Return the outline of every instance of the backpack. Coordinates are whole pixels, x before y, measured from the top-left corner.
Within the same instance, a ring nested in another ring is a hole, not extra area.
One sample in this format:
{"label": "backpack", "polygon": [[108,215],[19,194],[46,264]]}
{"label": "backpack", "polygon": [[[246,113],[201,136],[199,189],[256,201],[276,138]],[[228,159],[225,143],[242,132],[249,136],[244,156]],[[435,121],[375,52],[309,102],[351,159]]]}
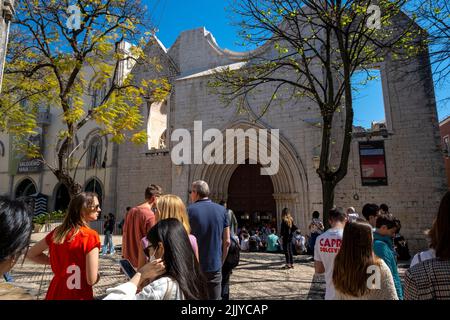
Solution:
{"label": "backpack", "polygon": [[239,244],[235,237],[231,236],[230,239],[231,241],[227,256],[224,263],[224,267],[231,269],[233,269],[239,264],[240,258],[240,253],[241,249]]}

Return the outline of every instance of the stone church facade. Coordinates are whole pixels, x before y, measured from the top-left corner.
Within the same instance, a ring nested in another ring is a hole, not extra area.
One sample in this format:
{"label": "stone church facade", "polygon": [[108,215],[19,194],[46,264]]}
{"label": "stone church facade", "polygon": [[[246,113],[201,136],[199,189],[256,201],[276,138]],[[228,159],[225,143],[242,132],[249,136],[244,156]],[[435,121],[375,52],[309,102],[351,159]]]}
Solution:
{"label": "stone church facade", "polygon": [[[212,200],[228,199],[228,206],[238,213],[238,219],[245,222],[254,219],[262,223],[268,220],[279,226],[281,211],[285,206],[292,210],[295,221],[302,231],[306,232],[313,210],[322,211],[322,198],[321,183],[316,171],[322,130],[314,124],[320,121],[320,114],[316,106],[305,100],[291,101],[268,110],[266,114],[257,120],[258,109],[269,97],[265,91],[253,96],[249,104],[252,112],[241,115],[234,106],[226,107],[208,85],[216,68],[226,66],[239,67],[249,53],[236,53],[219,47],[211,33],[203,28],[182,32],[169,50],[155,37],[147,48],[147,54],[158,58],[163,68],[159,71],[143,69],[138,64],[132,72],[137,81],[163,74],[170,79],[172,90],[170,96],[164,104],[145,105],[142,110],[150,142],[144,147],[126,143],[118,146],[116,207],[118,213],[125,212],[125,208],[143,201],[144,188],[152,182],[161,185],[166,193],[174,193],[189,202],[188,190],[193,180],[203,179],[209,183]],[[415,71],[418,65],[427,63],[428,56],[416,57],[413,64],[402,64],[387,57],[379,68],[381,75],[386,120],[383,124],[373,126],[372,130],[366,131],[355,128],[350,157],[348,174],[336,188],[335,205],[342,207],[354,206],[359,213],[365,203],[388,204],[392,213],[401,220],[403,227],[401,231],[413,249],[427,247],[423,231],[430,227],[442,196],[447,189],[439,135],[439,130],[431,71]],[[280,139],[279,151],[280,157],[278,174],[270,176],[256,176],[258,165],[239,164],[172,164],[171,151],[177,142],[170,139],[172,131],[181,128],[189,130],[193,135],[194,121],[202,121],[203,132],[210,128],[224,130],[242,128],[279,129]],[[266,55],[276,54],[269,43],[255,50]],[[385,172],[376,174],[371,179],[371,174],[380,170]]]}
{"label": "stone church facade", "polygon": [[[268,100],[271,90],[265,90],[252,96],[248,103],[251,109],[249,113],[239,113],[235,106],[226,107],[208,85],[216,68],[226,66],[240,68],[249,53],[239,53],[220,48],[211,33],[202,28],[182,32],[169,50],[155,37],[146,48],[147,55],[159,59],[162,69],[146,69],[140,63],[129,69],[137,83],[144,79],[154,79],[156,75],[168,77],[173,88],[166,102],[142,105],[142,114],[145,120],[141,129],[146,129],[150,137],[145,146],[126,143],[118,145],[98,140],[95,123],[79,134],[85,143],[84,150],[99,146],[105,166],[89,165],[89,156],[82,172],[85,190],[94,182],[93,190],[101,187],[104,212],[115,212],[119,221],[125,213],[125,208],[143,202],[145,187],[152,183],[161,185],[166,193],[176,194],[189,203],[188,191],[192,182],[201,178],[209,183],[213,201],[228,200],[228,206],[236,212],[241,225],[249,222],[280,224],[281,209],[290,208],[300,229],[306,234],[313,210],[322,211],[322,190],[320,180],[316,172],[321,141],[320,112],[310,101],[300,99],[271,107],[264,116],[258,117],[260,107]],[[385,62],[377,67],[381,75],[385,117],[385,123],[374,125],[371,130],[354,129],[347,176],[336,187],[335,204],[340,207],[354,206],[359,213],[365,203],[388,204],[392,213],[402,221],[402,232],[413,250],[426,247],[424,231],[430,227],[441,198],[447,189],[431,71],[426,66],[429,58],[425,55],[413,58],[413,63],[407,64],[386,57]],[[194,135],[194,121],[201,121],[203,132],[212,127],[224,132],[228,129],[279,129],[279,169],[276,175],[261,177],[258,164],[174,164],[170,154],[177,142],[170,139],[175,129],[186,129]],[[0,193],[17,194],[23,181],[30,180],[34,191],[49,195],[48,211],[57,209],[60,186],[50,172],[11,174],[9,137],[3,133],[0,137]],[[55,123],[47,128],[46,134],[53,145],[46,145],[48,152],[56,153],[58,146],[56,137],[58,128]],[[276,54],[271,44],[267,43],[252,52],[269,56]],[[335,150],[332,154],[333,160],[338,158]],[[341,125],[337,122],[338,133]]]}

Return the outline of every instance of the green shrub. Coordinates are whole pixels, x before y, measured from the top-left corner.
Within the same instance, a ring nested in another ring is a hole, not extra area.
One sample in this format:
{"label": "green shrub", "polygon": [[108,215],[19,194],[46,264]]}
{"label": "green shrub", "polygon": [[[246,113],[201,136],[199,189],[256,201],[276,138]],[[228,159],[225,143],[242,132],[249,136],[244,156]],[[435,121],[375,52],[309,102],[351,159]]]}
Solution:
{"label": "green shrub", "polygon": [[47,214],[41,214],[39,215],[34,217],[33,219],[33,223],[36,224],[40,224],[42,225],[46,223],[47,219]]}
{"label": "green shrub", "polygon": [[51,223],[51,222],[63,220],[66,213],[65,211],[57,210],[59,211],[55,211],[48,213],[41,214],[33,218],[33,223],[38,224],[42,224]]}

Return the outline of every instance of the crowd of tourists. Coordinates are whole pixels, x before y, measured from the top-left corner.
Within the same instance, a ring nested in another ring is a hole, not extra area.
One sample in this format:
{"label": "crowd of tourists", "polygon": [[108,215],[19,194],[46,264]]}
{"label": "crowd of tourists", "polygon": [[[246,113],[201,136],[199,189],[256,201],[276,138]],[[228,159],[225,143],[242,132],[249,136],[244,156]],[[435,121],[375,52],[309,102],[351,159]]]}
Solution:
{"label": "crowd of tourists", "polygon": [[[125,283],[106,290],[104,299],[109,300],[229,299],[229,279],[238,262],[240,251],[284,252],[286,263],[284,269],[294,269],[294,254],[313,254],[315,273],[325,275],[326,288],[325,299],[450,299],[450,191],[445,194],[429,231],[430,245],[429,249],[414,256],[402,282],[399,275],[397,263],[405,239],[397,241],[401,227],[400,220],[390,213],[387,205],[365,204],[360,216],[352,206],[346,210],[336,206],[328,212],[327,230],[318,211],[313,212],[308,235],[304,236],[294,222],[293,215],[289,208],[282,209],[280,235],[274,228],[267,226],[257,229],[238,228],[237,219],[224,201],[215,204],[209,197],[210,190],[207,182],[199,180],[192,183],[189,193],[191,202],[187,207],[177,195],[164,194],[161,187],[153,184],[146,188],[144,202],[129,209],[121,225],[123,233],[121,254],[123,259],[128,261],[135,271]],[[69,299],[78,300],[94,300],[93,287],[100,281],[99,266],[99,254],[115,253],[112,237],[115,224],[114,215],[110,214],[104,222],[105,240],[102,247],[98,233],[89,227],[89,223],[97,220],[101,213],[99,199],[95,193],[83,192],[72,197],[64,221],[29,249],[32,227],[30,208],[22,202],[0,196],[0,272],[6,277],[21,255],[36,263],[49,265],[54,273],[46,295],[47,300]]]}
{"label": "crowd of tourists", "polygon": [[328,221],[331,227],[316,238],[314,250],[315,269],[316,273],[325,275],[326,289],[325,299],[346,300],[350,299],[369,300],[402,300],[450,299],[450,192],[447,192],[441,201],[437,215],[428,234],[430,241],[430,249],[415,255],[404,277],[404,285],[400,278],[397,263],[398,258],[406,254],[404,250],[405,244],[398,237],[401,227],[400,221],[390,213],[387,205],[366,204],[362,209],[362,218],[355,212],[354,208],[350,208],[345,211],[341,208],[334,208],[329,212]]}

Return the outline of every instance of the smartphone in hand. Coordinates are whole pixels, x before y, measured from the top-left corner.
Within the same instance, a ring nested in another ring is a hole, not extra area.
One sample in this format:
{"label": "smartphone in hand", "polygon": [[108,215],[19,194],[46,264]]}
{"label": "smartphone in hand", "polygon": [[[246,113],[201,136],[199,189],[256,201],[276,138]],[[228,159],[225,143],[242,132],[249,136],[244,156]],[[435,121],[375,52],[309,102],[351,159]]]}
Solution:
{"label": "smartphone in hand", "polygon": [[121,268],[127,277],[130,279],[136,274],[136,271],[130,262],[126,259],[121,259],[119,262]]}

